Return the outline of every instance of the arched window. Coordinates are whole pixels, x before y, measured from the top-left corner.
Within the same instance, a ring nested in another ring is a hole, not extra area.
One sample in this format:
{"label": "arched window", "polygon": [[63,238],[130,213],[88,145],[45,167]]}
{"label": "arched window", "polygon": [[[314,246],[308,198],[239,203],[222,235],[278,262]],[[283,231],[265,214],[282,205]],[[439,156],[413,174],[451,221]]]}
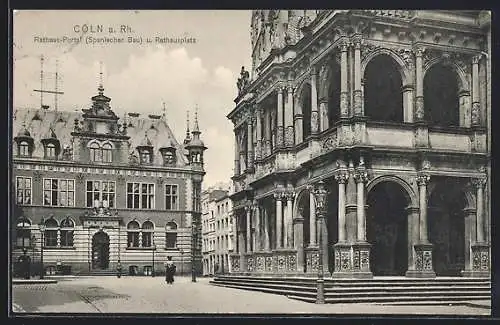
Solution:
{"label": "arched window", "polygon": [[453,68],[448,65],[438,63],[429,68],[425,74],[424,81],[424,102],[425,118],[431,125],[448,126],[459,126],[459,92],[458,77]]}
{"label": "arched window", "polygon": [[152,222],[150,221],[145,221],[142,226],[142,247],[152,247],[153,243],[154,230],[154,226]]}
{"label": "arched window", "polygon": [[364,105],[365,115],[375,121],[397,122],[402,124],[403,120],[403,106],[402,79],[398,64],[393,58],[385,54],[381,54],[372,59],[366,67],[364,75],[365,80],[364,87]]}
{"label": "arched window", "polygon": [[18,150],[19,148],[18,155],[24,157],[30,157],[29,146],[28,142],[24,141],[22,141],[19,143]]}
{"label": "arched window", "polygon": [[305,141],[307,138],[311,133],[311,86],[307,83],[302,90],[300,96],[300,103],[302,110],[303,117],[302,121],[303,135],[302,141]]}
{"label": "arched window", "polygon": [[56,147],[54,143],[48,143],[45,147],[45,158],[50,159],[54,159],[57,157],[56,154]]}
{"label": "arched window", "polygon": [[102,147],[102,161],[108,163],[112,162],[112,148],[111,144],[107,143],[104,143]]}
{"label": "arched window", "polygon": [[177,225],[175,222],[171,221],[166,224],[166,247],[167,249],[176,248],[177,246]]}
{"label": "arched window", "polygon": [[140,229],[139,225],[137,221],[132,221],[128,223],[127,228],[128,247],[139,247],[139,235]]}
{"label": "arched window", "polygon": [[45,245],[47,247],[57,247],[58,242],[57,238],[58,228],[59,228],[58,224],[56,220],[52,218],[45,220],[45,233],[44,231]]}
{"label": "arched window", "polygon": [[60,245],[64,247],[72,247],[74,242],[74,222],[69,218],[65,218],[67,219],[62,220],[60,226]]}
{"label": "arched window", "polygon": [[25,248],[30,247],[32,243],[31,240],[31,222],[26,218],[20,218],[18,221],[16,228],[16,243],[17,247],[20,247]]}
{"label": "arched window", "polygon": [[102,154],[101,149],[98,143],[94,142],[92,142],[89,146],[90,156],[90,160],[94,162],[101,162],[102,160]]}
{"label": "arched window", "polygon": [[148,149],[141,149],[140,152],[140,160],[141,164],[150,164],[152,161],[152,155],[150,150]]}

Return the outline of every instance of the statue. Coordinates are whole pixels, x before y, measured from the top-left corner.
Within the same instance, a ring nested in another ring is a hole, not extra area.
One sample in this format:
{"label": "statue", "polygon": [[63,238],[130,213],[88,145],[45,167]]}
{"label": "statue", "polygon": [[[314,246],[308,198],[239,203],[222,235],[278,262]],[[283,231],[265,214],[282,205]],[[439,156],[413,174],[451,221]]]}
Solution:
{"label": "statue", "polygon": [[249,81],[249,72],[245,70],[244,66],[242,66],[240,74],[240,78],[238,78],[237,84],[238,90],[238,94],[241,94],[244,88],[248,85]]}
{"label": "statue", "polygon": [[129,160],[130,164],[134,165],[139,163],[139,160],[137,154],[135,152],[131,152],[129,155]]}
{"label": "statue", "polygon": [[72,160],[73,153],[72,150],[71,146],[67,145],[65,145],[63,151],[63,159],[66,160]]}

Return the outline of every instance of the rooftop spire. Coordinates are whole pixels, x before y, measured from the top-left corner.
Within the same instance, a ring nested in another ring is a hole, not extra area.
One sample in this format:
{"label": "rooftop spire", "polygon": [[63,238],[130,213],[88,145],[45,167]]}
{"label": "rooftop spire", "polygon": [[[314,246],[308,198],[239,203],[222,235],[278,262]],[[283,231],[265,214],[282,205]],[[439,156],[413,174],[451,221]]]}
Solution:
{"label": "rooftop spire", "polygon": [[164,101],[162,103],[163,107],[162,108],[162,117],[165,121],[166,119],[166,105]]}
{"label": "rooftop spire", "polygon": [[200,133],[199,129],[198,120],[198,107],[196,104],[195,109],[195,114],[194,123],[193,132],[192,132],[193,134],[198,133],[198,134]]}
{"label": "rooftop spire", "polygon": [[99,80],[99,88],[98,86],[99,95],[102,95],[104,90],[103,85],[103,73],[102,71],[103,63],[104,62],[100,61],[100,65]]}
{"label": "rooftop spire", "polygon": [[187,121],[186,128],[187,126],[186,132],[186,136],[184,141],[184,145],[185,144],[189,143],[191,139],[189,125],[189,110],[187,110]]}

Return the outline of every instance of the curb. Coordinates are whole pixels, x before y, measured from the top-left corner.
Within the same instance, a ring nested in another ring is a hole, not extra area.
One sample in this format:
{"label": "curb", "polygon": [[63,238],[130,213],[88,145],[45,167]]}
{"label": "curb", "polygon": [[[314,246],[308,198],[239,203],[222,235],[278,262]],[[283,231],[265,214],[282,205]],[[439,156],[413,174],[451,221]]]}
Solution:
{"label": "curb", "polygon": [[57,280],[49,279],[37,279],[33,280],[21,279],[13,279],[12,282],[13,285],[18,284],[53,284],[57,283]]}

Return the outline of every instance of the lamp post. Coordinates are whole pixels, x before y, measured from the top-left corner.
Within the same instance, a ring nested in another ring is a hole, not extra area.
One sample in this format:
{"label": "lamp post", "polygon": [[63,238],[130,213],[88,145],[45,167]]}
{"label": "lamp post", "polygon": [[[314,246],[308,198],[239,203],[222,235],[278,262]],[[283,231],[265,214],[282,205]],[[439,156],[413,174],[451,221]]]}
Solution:
{"label": "lamp post", "polygon": [[324,181],[320,181],[314,189],[315,205],[317,216],[318,241],[319,242],[318,253],[318,263],[317,286],[317,291],[316,304],[324,304],[325,302],[324,288],[323,253],[323,235],[322,237],[323,229],[323,222],[325,217],[326,211],[326,205],[327,191],[325,187]]}
{"label": "lamp post", "polygon": [[155,254],[156,246],[157,245],[153,244],[152,249],[152,272],[151,276],[154,277],[155,277]]}
{"label": "lamp post", "polygon": [[192,236],[191,255],[191,272],[192,282],[196,282],[196,276],[195,257],[196,237],[196,229],[195,222],[193,219],[192,226]]}
{"label": "lamp post", "polygon": [[42,219],[39,225],[39,229],[41,233],[41,255],[40,260],[41,268],[40,275],[40,279],[43,279],[44,277],[44,266],[43,257],[44,239],[45,225],[45,221],[42,217]]}

